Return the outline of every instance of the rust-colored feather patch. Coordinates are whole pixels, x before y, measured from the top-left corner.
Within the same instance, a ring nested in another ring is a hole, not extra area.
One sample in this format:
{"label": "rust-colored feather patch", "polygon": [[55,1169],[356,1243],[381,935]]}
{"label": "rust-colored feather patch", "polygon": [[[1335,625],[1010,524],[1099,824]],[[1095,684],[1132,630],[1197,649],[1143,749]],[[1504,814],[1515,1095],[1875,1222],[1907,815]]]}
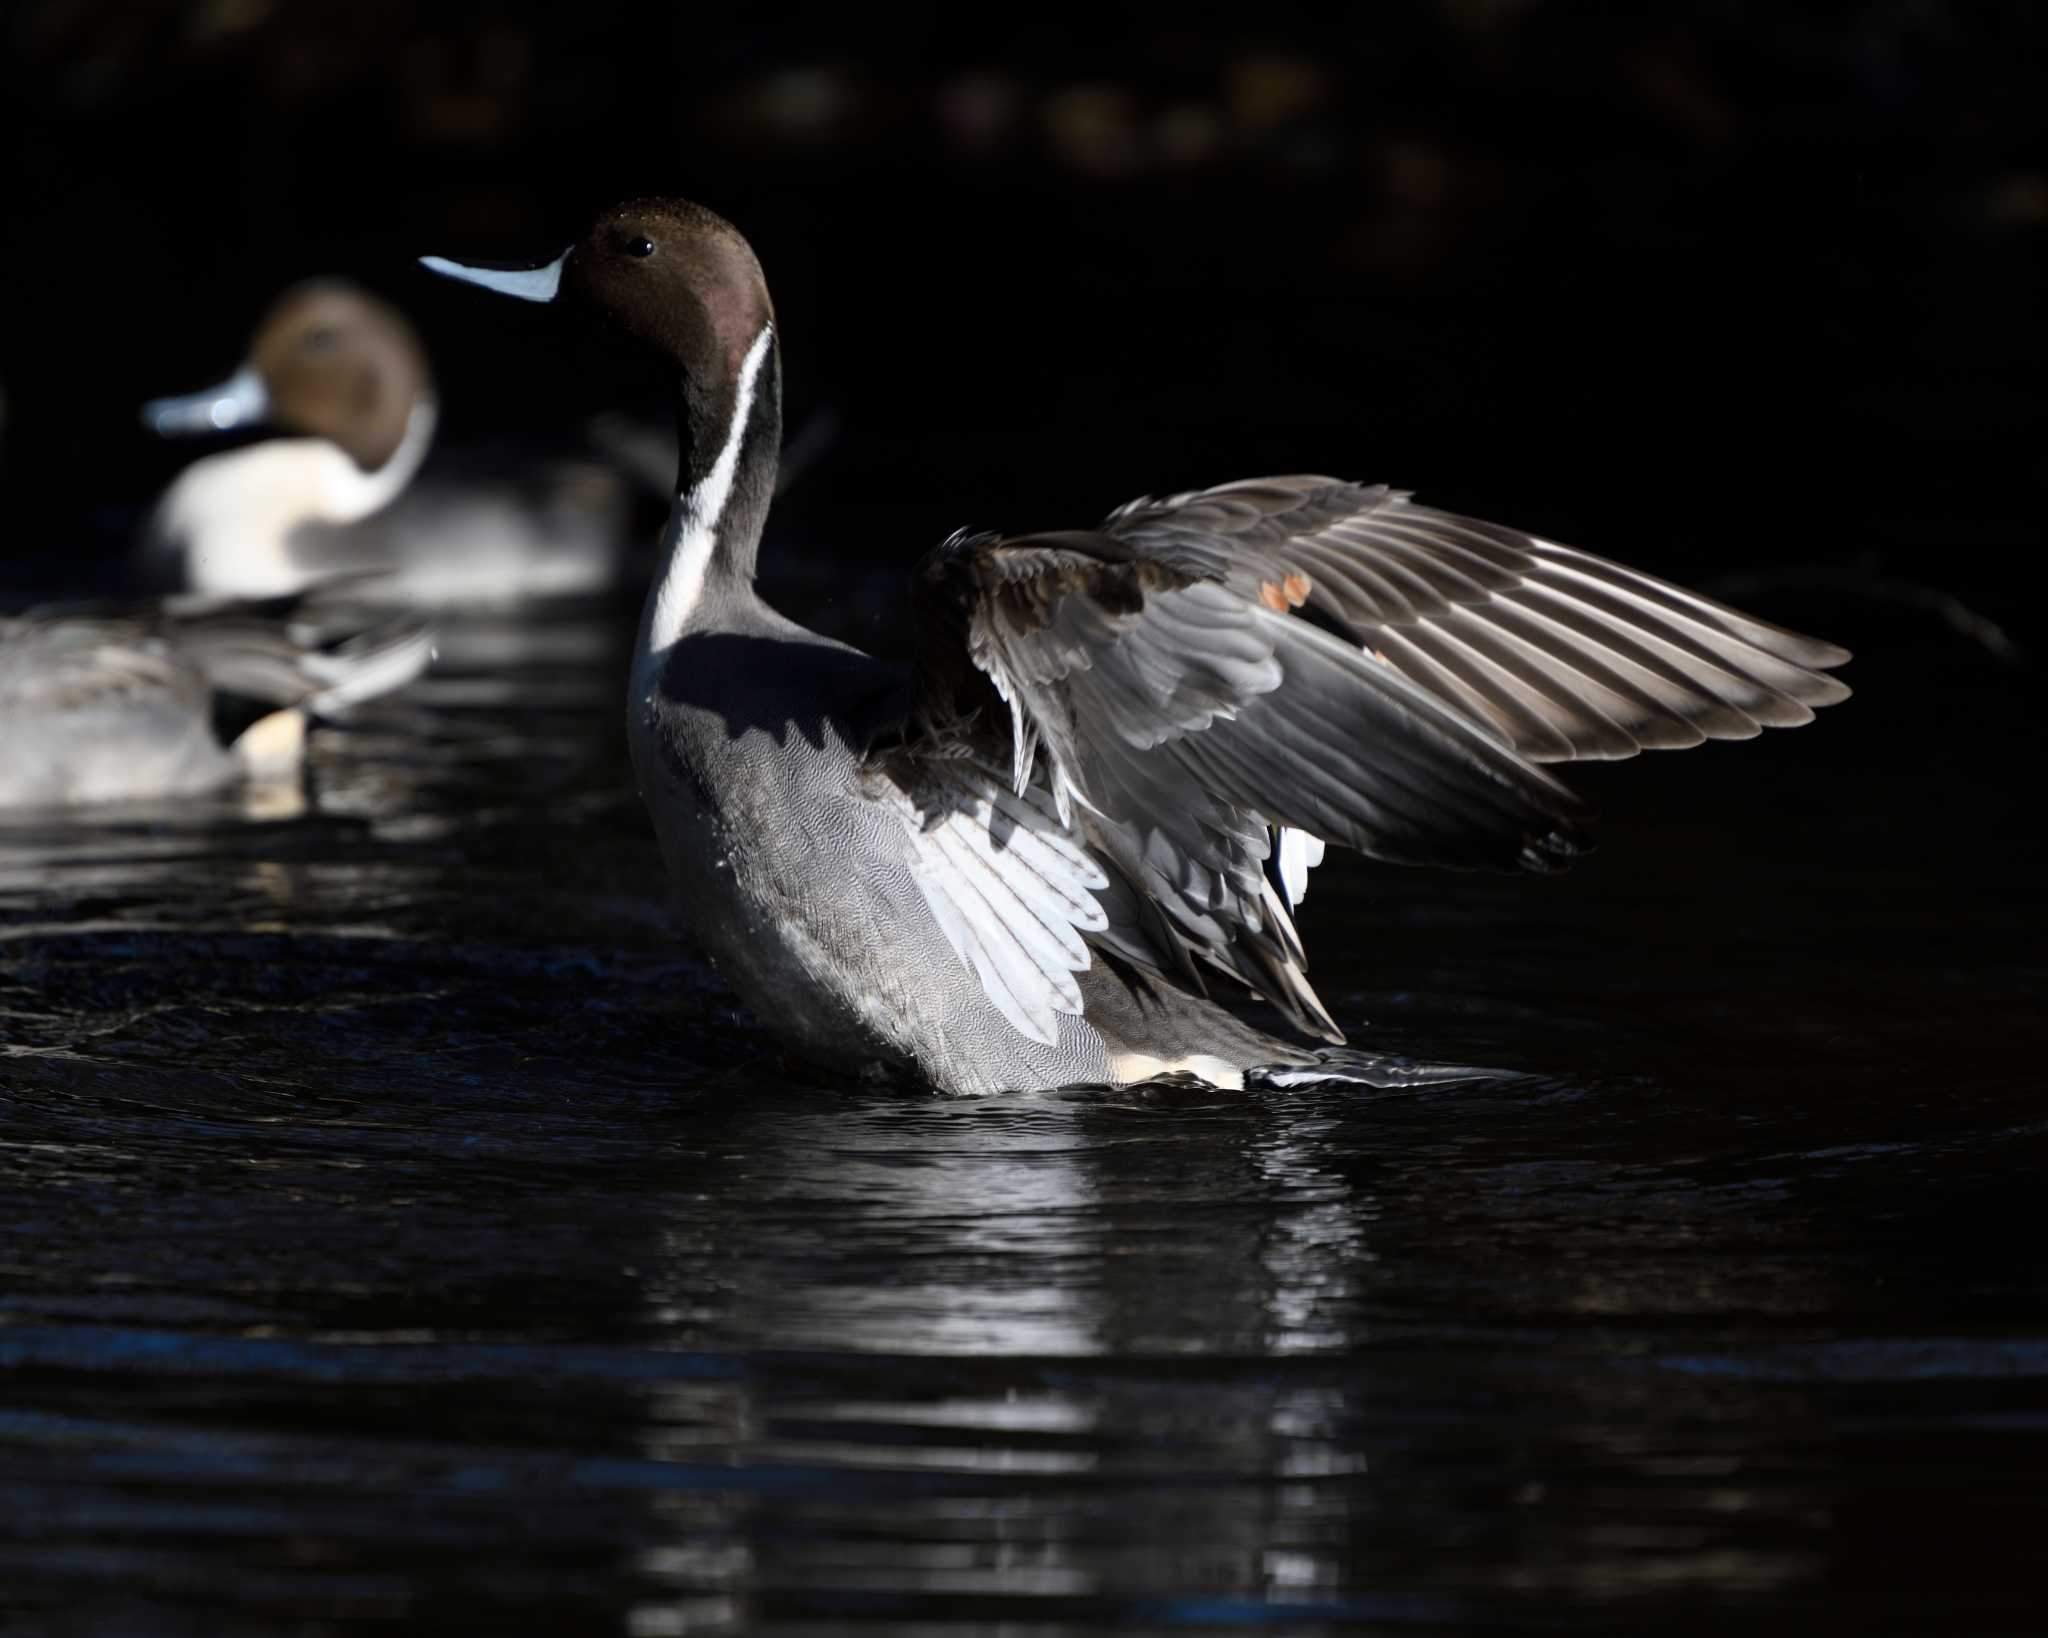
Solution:
{"label": "rust-colored feather patch", "polygon": [[1312,589],[1311,579],[1299,572],[1290,572],[1282,580],[1262,582],[1260,589],[1260,600],[1274,612],[1282,613],[1303,603]]}

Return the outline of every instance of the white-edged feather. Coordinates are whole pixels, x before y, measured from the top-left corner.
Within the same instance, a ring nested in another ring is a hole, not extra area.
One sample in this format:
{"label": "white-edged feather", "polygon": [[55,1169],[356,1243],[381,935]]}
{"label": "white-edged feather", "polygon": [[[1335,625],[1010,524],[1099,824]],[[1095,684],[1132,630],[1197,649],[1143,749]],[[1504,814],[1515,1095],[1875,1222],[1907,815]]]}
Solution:
{"label": "white-edged feather", "polygon": [[909,842],[914,878],[945,937],[979,981],[990,1002],[1020,1034],[1043,1045],[1057,1043],[1059,1014],[1079,1016],[1084,1006],[1075,974],[1088,968],[1092,958],[1082,933],[1107,927],[1107,915],[1094,893],[1107,885],[1107,874],[1048,809],[1049,799],[1036,789],[1019,794],[1009,787],[1006,775],[969,758],[923,764],[913,790],[888,783]]}
{"label": "white-edged feather", "polygon": [[1327,847],[1322,839],[1306,831],[1290,827],[1281,827],[1278,832],[1277,861],[1287,906],[1291,909],[1300,905],[1306,897],[1309,871],[1323,862]]}

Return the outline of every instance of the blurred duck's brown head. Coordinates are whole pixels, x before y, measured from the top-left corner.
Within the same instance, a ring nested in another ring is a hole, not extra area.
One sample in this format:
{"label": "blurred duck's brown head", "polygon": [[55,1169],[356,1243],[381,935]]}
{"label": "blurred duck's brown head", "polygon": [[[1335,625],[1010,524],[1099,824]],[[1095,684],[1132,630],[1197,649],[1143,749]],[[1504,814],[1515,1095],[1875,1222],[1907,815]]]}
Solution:
{"label": "blurred duck's brown head", "polygon": [[346,283],[318,279],[293,287],[278,298],[258,324],[243,365],[227,380],[202,392],[153,401],[143,408],[145,423],[167,437],[260,426],[322,439],[339,447],[365,472],[383,467],[403,444],[416,409],[432,397],[423,347],[408,322],[386,303]]}

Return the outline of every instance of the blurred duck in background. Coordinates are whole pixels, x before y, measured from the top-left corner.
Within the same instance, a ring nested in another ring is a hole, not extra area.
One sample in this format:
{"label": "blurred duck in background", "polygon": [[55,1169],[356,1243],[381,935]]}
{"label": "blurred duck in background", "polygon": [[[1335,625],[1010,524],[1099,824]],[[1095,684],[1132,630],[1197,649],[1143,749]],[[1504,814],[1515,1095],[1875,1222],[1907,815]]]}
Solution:
{"label": "blurred duck in background", "polygon": [[321,635],[310,598],[295,596],[258,602],[188,596],[125,611],[83,606],[0,617],[0,808],[105,802],[194,795],[247,781],[272,782],[298,776],[309,719],[330,716],[402,686],[420,673],[431,657],[431,636],[422,620],[408,614]]}
{"label": "blurred duck in background", "polygon": [[390,306],[345,283],[319,279],[282,294],[258,324],[243,366],[213,389],[149,402],[142,412],[147,425],[165,437],[262,430],[278,435],[194,461],[167,490],[147,526],[142,553],[151,580],[214,594],[261,597],[287,594],[345,574],[354,600],[413,605],[489,604],[603,591],[624,567],[628,488],[622,477],[588,461],[556,460],[521,476],[447,473],[438,461],[415,483],[434,438],[438,407],[424,351],[410,324]]}

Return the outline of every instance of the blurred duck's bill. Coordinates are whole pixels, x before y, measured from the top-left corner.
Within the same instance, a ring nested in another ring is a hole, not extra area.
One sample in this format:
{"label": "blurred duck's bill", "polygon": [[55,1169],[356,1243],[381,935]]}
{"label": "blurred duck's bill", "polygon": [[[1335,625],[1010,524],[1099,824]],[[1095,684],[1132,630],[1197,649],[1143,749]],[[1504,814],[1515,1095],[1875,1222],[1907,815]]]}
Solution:
{"label": "blurred duck's bill", "polygon": [[246,366],[223,383],[197,393],[153,400],[142,406],[143,423],[160,436],[178,436],[230,430],[260,422],[268,414],[269,400],[264,382],[254,369]]}
{"label": "blurred duck's bill", "polygon": [[466,264],[436,256],[420,257],[420,265],[437,274],[529,301],[546,303],[556,299],[567,255],[567,250],[548,265],[530,268],[504,268]]}

